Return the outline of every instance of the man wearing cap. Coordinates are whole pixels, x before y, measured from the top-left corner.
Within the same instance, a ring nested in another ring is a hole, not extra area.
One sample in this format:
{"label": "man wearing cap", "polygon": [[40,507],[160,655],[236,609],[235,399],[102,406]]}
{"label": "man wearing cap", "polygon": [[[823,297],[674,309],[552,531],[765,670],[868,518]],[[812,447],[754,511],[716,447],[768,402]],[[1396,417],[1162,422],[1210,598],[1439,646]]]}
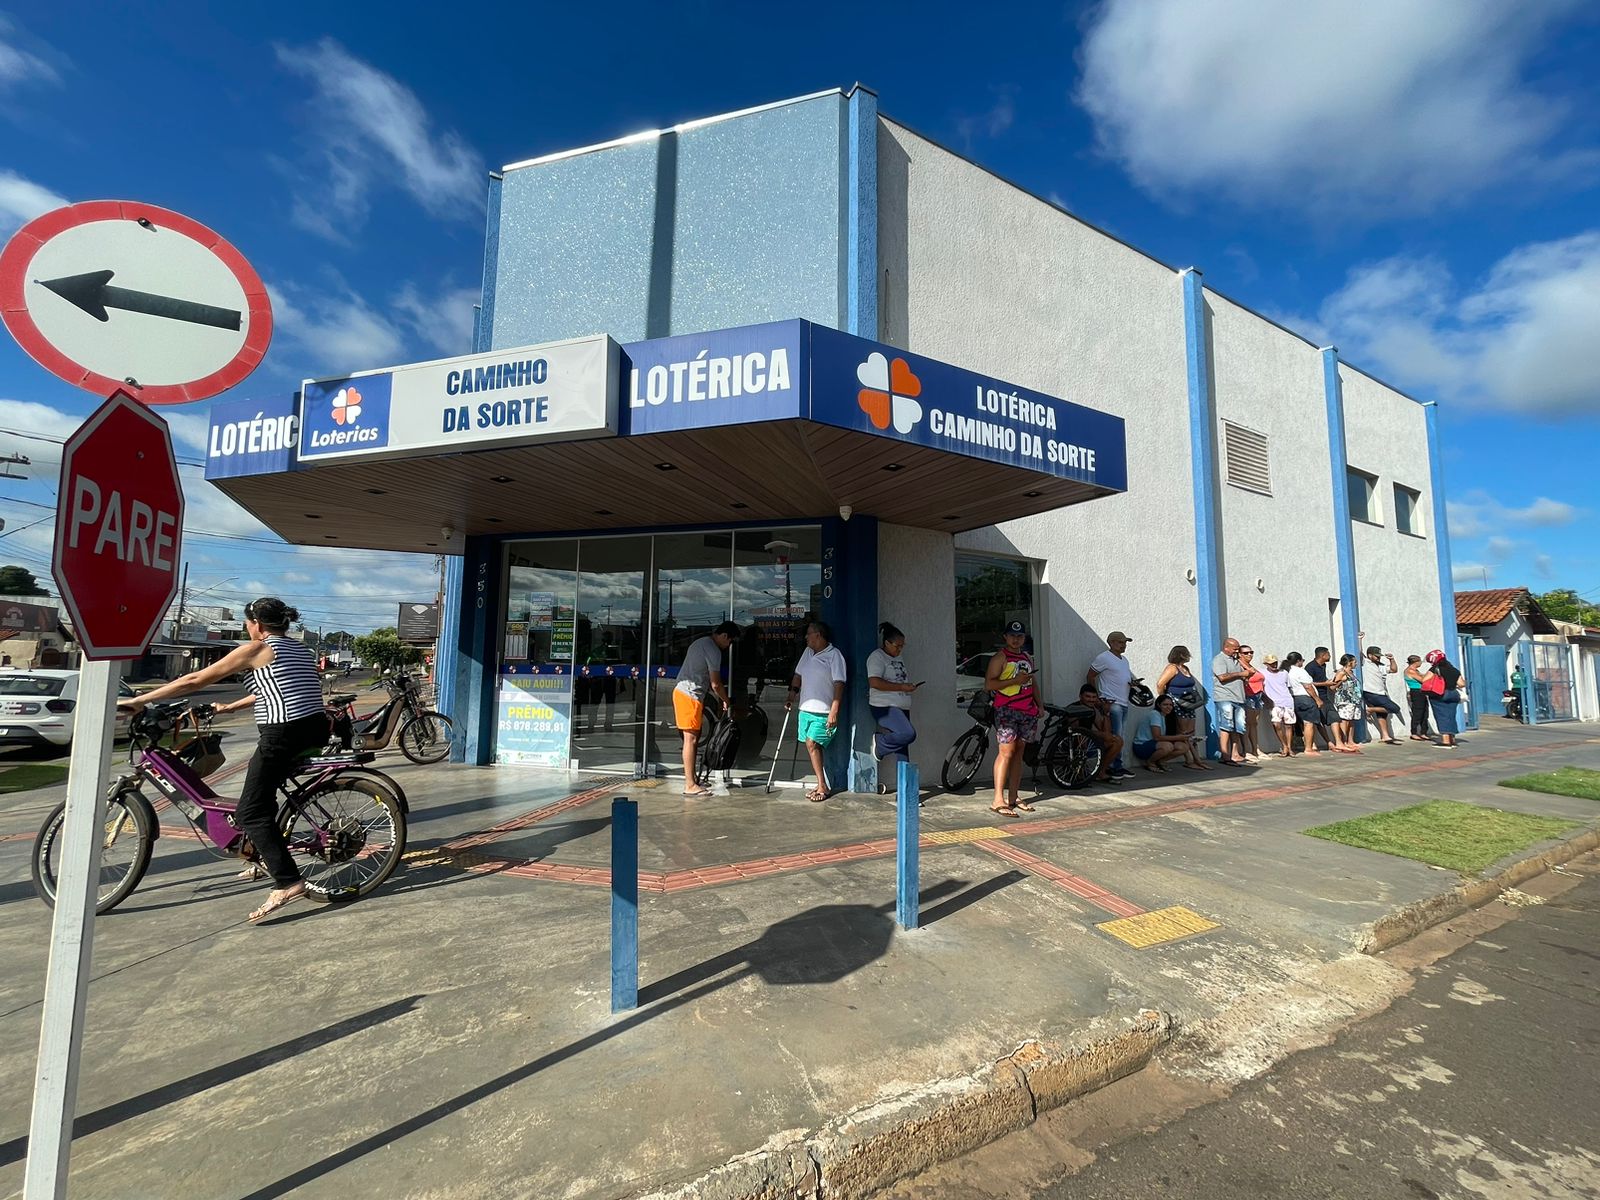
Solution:
{"label": "man wearing cap", "polygon": [[[1133,680],[1132,669],[1123,653],[1131,639],[1121,631],[1111,631],[1106,639],[1108,649],[1097,656],[1091,664],[1087,679],[1110,706],[1111,732],[1126,741],[1123,735],[1129,708],[1129,690]],[[1120,759],[1111,764],[1108,774],[1114,777],[1132,777],[1132,771]]]}
{"label": "man wearing cap", "polygon": [[[1386,680],[1388,675],[1399,670],[1393,654],[1384,656],[1379,646],[1366,647],[1361,668],[1362,701],[1369,717],[1378,727],[1386,744],[1395,745],[1400,743],[1392,734],[1391,720],[1401,715],[1398,704],[1388,696]],[[1359,640],[1364,640],[1364,632],[1357,635]]]}

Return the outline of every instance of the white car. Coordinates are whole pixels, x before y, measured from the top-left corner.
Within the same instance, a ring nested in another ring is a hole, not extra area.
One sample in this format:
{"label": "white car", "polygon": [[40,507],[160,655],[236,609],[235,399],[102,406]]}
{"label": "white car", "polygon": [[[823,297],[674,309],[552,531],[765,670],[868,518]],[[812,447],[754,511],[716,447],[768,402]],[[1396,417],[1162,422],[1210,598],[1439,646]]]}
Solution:
{"label": "white car", "polygon": [[[21,745],[68,747],[71,743],[75,724],[79,676],[77,670],[8,668],[0,671],[0,748]],[[118,709],[115,719],[115,737],[127,737],[130,717],[126,710]],[[130,697],[135,694],[125,681],[119,681],[118,696]]]}

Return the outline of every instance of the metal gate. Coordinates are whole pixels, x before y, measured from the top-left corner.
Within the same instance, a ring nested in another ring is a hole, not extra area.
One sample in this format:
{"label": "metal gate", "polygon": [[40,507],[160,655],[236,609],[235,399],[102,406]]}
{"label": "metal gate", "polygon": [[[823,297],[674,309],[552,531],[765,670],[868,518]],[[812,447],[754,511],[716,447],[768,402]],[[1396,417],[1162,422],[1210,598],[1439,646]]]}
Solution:
{"label": "metal gate", "polygon": [[1566,644],[1533,642],[1527,646],[1532,670],[1528,670],[1531,707],[1538,722],[1576,720],[1575,690],[1570,647]]}
{"label": "metal gate", "polygon": [[1503,693],[1507,685],[1507,647],[1500,645],[1467,644],[1465,650],[1464,673],[1468,681],[1472,709],[1480,716],[1504,716],[1506,712]]}

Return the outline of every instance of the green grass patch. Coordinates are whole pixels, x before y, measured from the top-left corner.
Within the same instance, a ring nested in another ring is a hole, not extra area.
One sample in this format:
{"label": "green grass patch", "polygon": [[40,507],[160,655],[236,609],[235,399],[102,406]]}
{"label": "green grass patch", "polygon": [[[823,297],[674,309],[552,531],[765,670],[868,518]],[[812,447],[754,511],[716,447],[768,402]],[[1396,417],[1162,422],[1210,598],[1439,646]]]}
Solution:
{"label": "green grass patch", "polygon": [[1472,874],[1515,852],[1579,827],[1581,822],[1505,811],[1466,803],[1438,800],[1304,830],[1310,836],[1414,860]]}
{"label": "green grass patch", "polygon": [[1499,786],[1600,801],[1600,771],[1573,767],[1563,767],[1551,772],[1534,773],[1500,781]]}
{"label": "green grass patch", "polygon": [[24,764],[0,770],[0,794],[7,794],[65,783],[68,771],[66,766],[55,764]]}

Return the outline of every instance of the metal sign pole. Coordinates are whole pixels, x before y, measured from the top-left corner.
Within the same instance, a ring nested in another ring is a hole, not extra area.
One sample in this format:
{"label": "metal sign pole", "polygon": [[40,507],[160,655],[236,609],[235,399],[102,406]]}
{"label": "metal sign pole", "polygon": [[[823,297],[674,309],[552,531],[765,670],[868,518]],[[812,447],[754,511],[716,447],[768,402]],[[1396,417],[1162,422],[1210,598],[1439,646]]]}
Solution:
{"label": "metal sign pole", "polygon": [[93,923],[100,880],[101,834],[104,824],[118,682],[122,674],[121,661],[88,661],[82,664],[74,735],[71,750],[60,867],[43,1004],[37,1073],[24,1179],[23,1200],[60,1200],[67,1195],[68,1169],[92,951]]}

